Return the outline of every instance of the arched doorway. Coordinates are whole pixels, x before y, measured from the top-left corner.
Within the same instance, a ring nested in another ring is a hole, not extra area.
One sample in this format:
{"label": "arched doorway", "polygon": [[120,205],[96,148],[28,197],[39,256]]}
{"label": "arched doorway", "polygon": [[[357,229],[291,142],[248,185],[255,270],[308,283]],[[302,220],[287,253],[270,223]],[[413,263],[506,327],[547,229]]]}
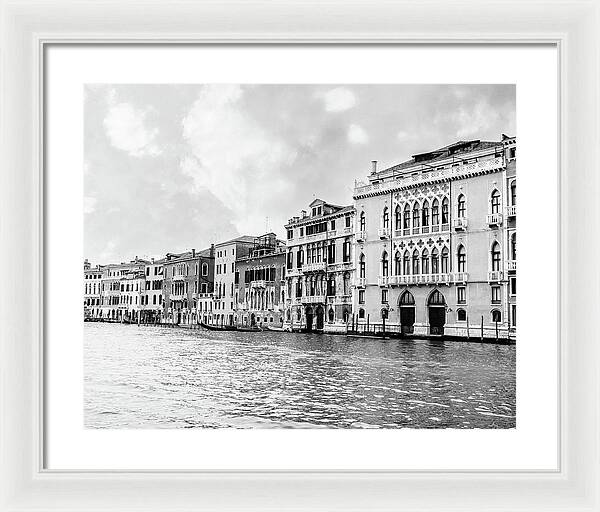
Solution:
{"label": "arched doorway", "polygon": [[434,290],[430,295],[428,299],[428,310],[429,316],[430,334],[435,335],[444,335],[444,329],[446,313],[446,304],[444,296],[438,290]]}
{"label": "arched doorway", "polygon": [[313,325],[313,312],[312,307],[308,306],[309,307],[306,307],[305,315],[306,319],[306,329],[311,332]]}
{"label": "arched doorway", "polygon": [[400,316],[401,332],[404,334],[411,334],[414,332],[415,312],[415,302],[414,297],[407,289],[401,296],[399,302]]}
{"label": "arched doorway", "polygon": [[322,330],[324,326],[324,310],[323,306],[319,305],[316,310],[316,329],[318,330]]}
{"label": "arched doorway", "polygon": [[250,319],[250,326],[253,327],[256,325],[256,318],[254,313],[252,313]]}

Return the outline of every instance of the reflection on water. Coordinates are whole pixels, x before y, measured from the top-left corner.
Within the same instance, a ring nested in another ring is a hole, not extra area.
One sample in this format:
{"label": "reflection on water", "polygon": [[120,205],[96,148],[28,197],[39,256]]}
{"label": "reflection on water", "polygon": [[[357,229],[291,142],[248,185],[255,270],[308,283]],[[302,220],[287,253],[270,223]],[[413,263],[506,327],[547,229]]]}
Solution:
{"label": "reflection on water", "polygon": [[257,427],[402,428],[515,428],[515,347],[470,343],[368,339],[352,337],[271,332],[257,333],[198,331],[116,324],[86,323],[84,355],[85,371],[85,426],[93,428],[139,428],[224,427],[247,428]]}

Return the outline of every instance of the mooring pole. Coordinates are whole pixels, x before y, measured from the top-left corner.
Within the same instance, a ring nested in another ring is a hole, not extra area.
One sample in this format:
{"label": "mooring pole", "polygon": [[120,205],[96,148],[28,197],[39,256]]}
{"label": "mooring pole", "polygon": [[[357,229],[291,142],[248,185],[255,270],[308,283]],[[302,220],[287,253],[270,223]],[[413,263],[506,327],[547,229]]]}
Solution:
{"label": "mooring pole", "polygon": [[366,331],[364,332],[369,332],[370,322],[370,314],[368,314],[367,316],[367,320]]}
{"label": "mooring pole", "polygon": [[483,314],[481,317],[481,340],[483,341],[484,334],[483,325]]}

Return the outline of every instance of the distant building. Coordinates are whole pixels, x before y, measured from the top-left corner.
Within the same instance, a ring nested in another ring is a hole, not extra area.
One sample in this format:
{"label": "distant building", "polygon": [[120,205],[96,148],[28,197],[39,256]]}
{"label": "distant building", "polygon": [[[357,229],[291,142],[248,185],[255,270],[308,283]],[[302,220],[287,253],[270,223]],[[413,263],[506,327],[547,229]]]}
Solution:
{"label": "distant building", "polygon": [[244,326],[271,325],[281,327],[283,323],[285,296],[285,244],[276,238],[275,233],[269,233],[255,239],[254,245],[247,256],[239,256],[236,260],[236,269],[234,279],[234,286],[236,310],[235,324]]}
{"label": "distant building", "polygon": [[193,250],[180,254],[174,254],[168,253],[163,263],[163,322],[175,324],[196,324],[209,314],[214,284],[214,247],[200,251]]}
{"label": "distant building", "polygon": [[316,198],[309,206],[309,213],[302,211],[301,216],[290,219],[286,226],[287,234],[286,275],[286,303],[285,324],[288,328],[330,332],[344,332],[352,314],[352,286],[354,270],[353,247],[355,206],[337,206]]}
{"label": "distant building", "polygon": [[92,268],[87,259],[84,262],[84,318],[99,318],[101,310],[101,280],[103,267],[98,265]]}
{"label": "distant building", "polygon": [[215,245],[215,288],[213,300],[213,323],[220,325],[235,325],[236,308],[235,285],[236,259],[247,257],[254,246],[257,237],[244,235]]}
{"label": "distant building", "polygon": [[141,268],[133,268],[124,273],[120,279],[120,300],[118,308],[122,321],[137,323],[141,322],[140,312],[142,308],[142,299],[145,288],[145,266]]}
{"label": "distant building", "polygon": [[110,264],[103,267],[101,281],[101,298],[100,317],[106,320],[117,321],[123,321],[126,317],[127,307],[125,303],[125,299],[121,300],[121,281],[128,273],[139,271],[143,271],[147,262],[136,257],[135,259],[127,263],[123,262],[119,264]]}
{"label": "distant building", "polygon": [[141,297],[141,321],[144,323],[158,323],[162,320],[163,302],[163,266],[165,259],[155,260],[154,258],[145,265],[145,287]]}
{"label": "distant building", "polygon": [[409,160],[379,172],[375,161],[367,183],[356,184],[354,194],[357,222],[355,250],[357,269],[354,294],[355,310],[359,323],[384,323],[415,335],[449,335],[477,337],[481,336],[506,338],[516,332],[516,140],[504,135],[500,141],[466,140],[414,156]]}

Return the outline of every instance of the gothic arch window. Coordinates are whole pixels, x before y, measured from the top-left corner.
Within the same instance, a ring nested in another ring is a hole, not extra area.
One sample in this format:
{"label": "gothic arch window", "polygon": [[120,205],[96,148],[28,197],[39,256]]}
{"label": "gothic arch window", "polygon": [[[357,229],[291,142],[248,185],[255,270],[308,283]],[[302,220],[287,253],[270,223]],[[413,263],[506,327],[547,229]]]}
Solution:
{"label": "gothic arch window", "polygon": [[402,229],[402,214],[401,209],[399,204],[395,208],[394,216],[395,220],[394,225],[395,223],[394,230],[398,230]]}
{"label": "gothic arch window", "polygon": [[389,229],[389,210],[387,206],[385,206],[383,210],[382,217],[382,227],[387,229],[388,227]]}
{"label": "gothic arch window", "polygon": [[510,185],[510,189],[511,203],[512,206],[516,206],[516,180],[513,180]]}
{"label": "gothic arch window", "polygon": [[388,255],[387,251],[384,250],[382,254],[382,260],[381,258],[382,266],[382,274],[384,277],[389,275],[389,264]]}
{"label": "gothic arch window", "polygon": [[460,321],[466,321],[466,310],[462,309],[458,309],[457,312],[457,320]]}
{"label": "gothic arch window", "polygon": [[499,271],[501,268],[501,258],[500,245],[496,241],[492,244],[491,251],[491,271]]}
{"label": "gothic arch window", "polygon": [[516,233],[513,233],[511,236],[511,243],[510,247],[511,257],[510,259],[514,261],[516,260]]}
{"label": "gothic arch window", "polygon": [[365,231],[366,223],[366,219],[364,211],[362,211],[360,215],[359,221],[360,231]]}
{"label": "gothic arch window", "polygon": [[458,248],[457,253],[457,268],[458,272],[466,272],[466,251],[465,247],[461,244]]}
{"label": "gothic arch window", "polygon": [[490,207],[491,205],[491,214],[500,213],[500,194],[498,190],[494,189],[491,194]]}
{"label": "gothic arch window", "polygon": [[415,202],[413,206],[412,216],[413,228],[418,228],[420,225],[420,213],[419,206],[418,202]]}
{"label": "gothic arch window", "polygon": [[494,323],[498,322],[499,324],[502,320],[502,315],[500,311],[496,309],[495,309],[491,311],[491,321]]}
{"label": "gothic arch window", "polygon": [[401,275],[402,271],[402,264],[401,255],[399,251],[396,251],[394,259],[395,266],[394,267],[394,274],[397,275]]}
{"label": "gothic arch window", "polygon": [[448,217],[449,209],[449,202],[447,197],[444,197],[442,201],[442,224],[448,224],[449,220],[449,215]]}
{"label": "gothic arch window", "polygon": [[208,264],[204,262],[203,264],[202,262],[201,273],[202,271],[202,276],[207,276],[208,274]]}
{"label": "gothic arch window", "polygon": [[422,253],[421,258],[421,273],[424,274],[429,274],[429,251],[425,248]]}
{"label": "gothic arch window", "polygon": [[466,200],[465,195],[461,194],[458,196],[457,203],[457,214],[458,218],[464,218],[466,215]]}
{"label": "gothic arch window", "polygon": [[362,308],[360,308],[358,314],[359,319],[364,319],[365,317],[365,310]]}
{"label": "gothic arch window", "polygon": [[410,227],[410,215],[411,215],[410,211],[410,207],[407,203],[404,208],[403,219],[403,229],[409,229]]}
{"label": "gothic arch window", "polygon": [[432,249],[431,262],[431,270],[433,274],[438,274],[439,272],[439,253],[437,248]]}
{"label": "gothic arch window", "polygon": [[410,258],[409,251],[405,249],[403,260],[403,274],[406,275],[410,275]]}
{"label": "gothic arch window", "polygon": [[411,292],[410,293],[407,289],[401,296],[399,302],[401,306],[404,305],[415,305],[415,301],[414,297]]}
{"label": "gothic arch window", "polygon": [[447,248],[448,247],[443,247],[441,255],[441,273],[448,273],[449,271],[449,264],[448,259],[449,252]]}
{"label": "gothic arch window", "polygon": [[365,258],[364,254],[361,254],[359,260],[359,277],[361,278],[365,278],[366,276],[366,265]]}
{"label": "gothic arch window", "polygon": [[444,306],[447,304],[443,295],[440,291],[436,289],[429,295],[427,303],[428,306]]}
{"label": "gothic arch window", "polygon": [[431,223],[434,227],[435,226],[439,225],[439,202],[437,198],[434,200],[432,204],[431,213]]}
{"label": "gothic arch window", "polygon": [[423,203],[422,208],[422,226],[425,227],[429,226],[429,204],[427,200],[426,199]]}
{"label": "gothic arch window", "polygon": [[419,270],[419,254],[417,250],[418,249],[414,249],[412,256],[412,271],[413,275],[417,275],[420,273]]}

